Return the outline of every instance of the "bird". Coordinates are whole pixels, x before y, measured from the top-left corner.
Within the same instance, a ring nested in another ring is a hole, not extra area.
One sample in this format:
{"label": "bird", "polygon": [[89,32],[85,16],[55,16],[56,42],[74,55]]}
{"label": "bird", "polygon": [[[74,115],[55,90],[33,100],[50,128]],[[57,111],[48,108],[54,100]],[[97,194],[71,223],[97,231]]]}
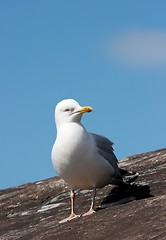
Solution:
{"label": "bird", "polygon": [[89,106],[81,106],[75,99],[64,99],[57,104],[55,108],[55,120],[57,135],[52,150],[51,155],[53,166],[58,174],[68,185],[70,189],[71,208],[71,212],[70,216],[60,221],[60,223],[65,223],[81,216],[75,213],[75,190],[82,189],[93,190],[92,202],[89,211],[83,214],[82,216],[86,216],[93,214],[95,211],[94,207],[95,203],[96,189],[101,188],[109,184],[119,186],[127,183],[123,181],[124,176],[129,176],[133,181],[137,178],[138,174],[134,172],[125,170],[118,167],[118,160],[114,153],[113,142],[104,136],[94,133],[88,132],[81,122],[82,117],[84,113],[89,113],[93,111],[93,108]]}

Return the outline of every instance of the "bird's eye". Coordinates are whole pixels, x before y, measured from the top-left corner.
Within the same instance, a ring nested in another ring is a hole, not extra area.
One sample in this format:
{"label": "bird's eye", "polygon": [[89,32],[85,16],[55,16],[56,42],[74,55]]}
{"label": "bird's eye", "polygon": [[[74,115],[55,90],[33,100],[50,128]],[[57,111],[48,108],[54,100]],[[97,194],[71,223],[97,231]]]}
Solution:
{"label": "bird's eye", "polygon": [[71,111],[69,108],[64,110],[66,111],[64,112],[67,112]]}

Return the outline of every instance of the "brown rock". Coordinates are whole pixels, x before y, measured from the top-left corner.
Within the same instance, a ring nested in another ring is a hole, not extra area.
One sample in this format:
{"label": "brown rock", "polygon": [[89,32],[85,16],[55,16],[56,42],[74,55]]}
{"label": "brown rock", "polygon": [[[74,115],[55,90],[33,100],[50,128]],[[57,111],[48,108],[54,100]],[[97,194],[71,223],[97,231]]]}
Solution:
{"label": "brown rock", "polygon": [[[65,183],[57,177],[34,183],[30,183],[20,186],[3,190],[0,191],[0,240],[13,240],[17,239],[30,240],[35,240],[90,239],[135,240],[146,240],[151,239],[155,240],[159,239],[162,240],[166,239],[166,148],[152,152],[131,156],[120,161],[120,166],[126,169],[136,171],[140,174],[134,185],[127,189],[121,189],[117,187],[107,186],[97,191],[96,204],[98,211],[90,216],[79,218],[67,223],[59,224],[59,221],[68,216],[70,212],[70,206],[69,191]],[[85,212],[89,209],[91,198],[91,191],[80,191],[76,197],[76,211],[81,214]]]}

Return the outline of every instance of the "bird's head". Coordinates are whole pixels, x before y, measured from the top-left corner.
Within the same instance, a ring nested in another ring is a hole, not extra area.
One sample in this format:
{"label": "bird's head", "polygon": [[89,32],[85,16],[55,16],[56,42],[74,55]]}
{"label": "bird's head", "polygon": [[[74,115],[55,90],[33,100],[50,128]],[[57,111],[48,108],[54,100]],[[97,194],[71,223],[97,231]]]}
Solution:
{"label": "bird's head", "polygon": [[89,106],[85,106],[81,107],[78,102],[72,99],[65,99],[58,103],[55,109],[55,117],[56,125],[61,124],[59,123],[63,123],[78,122],[79,123],[83,114],[87,112],[91,112],[93,109]]}

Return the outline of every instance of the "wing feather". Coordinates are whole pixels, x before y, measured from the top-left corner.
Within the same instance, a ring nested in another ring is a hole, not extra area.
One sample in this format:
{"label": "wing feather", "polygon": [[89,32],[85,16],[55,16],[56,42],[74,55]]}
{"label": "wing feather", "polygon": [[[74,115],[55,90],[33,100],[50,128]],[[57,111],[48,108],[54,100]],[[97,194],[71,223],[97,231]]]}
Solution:
{"label": "wing feather", "polygon": [[113,144],[113,142],[112,142],[107,138],[101,135],[96,134],[92,133],[91,134],[93,137],[96,143],[97,149],[98,149],[98,153],[106,160],[111,164],[115,171],[115,175],[118,177],[122,176],[121,175],[118,167],[118,161],[114,153]]}

